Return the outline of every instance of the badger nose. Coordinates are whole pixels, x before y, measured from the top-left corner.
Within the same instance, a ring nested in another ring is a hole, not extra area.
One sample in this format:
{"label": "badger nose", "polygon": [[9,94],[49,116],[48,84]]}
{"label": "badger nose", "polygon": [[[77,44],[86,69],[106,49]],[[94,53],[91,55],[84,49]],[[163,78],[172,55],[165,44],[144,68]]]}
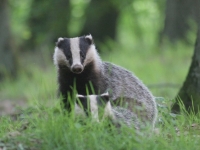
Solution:
{"label": "badger nose", "polygon": [[74,65],[72,68],[72,72],[79,74],[80,73],[83,71],[83,67],[80,65]]}

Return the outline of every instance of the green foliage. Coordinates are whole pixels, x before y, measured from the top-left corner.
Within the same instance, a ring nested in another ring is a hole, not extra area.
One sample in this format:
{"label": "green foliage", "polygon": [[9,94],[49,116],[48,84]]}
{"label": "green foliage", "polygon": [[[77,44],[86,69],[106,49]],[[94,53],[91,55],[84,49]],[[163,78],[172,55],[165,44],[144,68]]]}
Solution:
{"label": "green foliage", "polygon": [[69,35],[69,36],[78,35],[81,31],[83,27],[83,23],[85,22],[85,18],[84,13],[85,15],[86,8],[89,2],[89,0],[70,0],[71,10],[71,16],[68,27]]}
{"label": "green foliage", "polygon": [[[60,36],[67,36],[67,37],[79,35],[84,25],[86,16],[86,10],[88,5],[90,1],[86,0],[70,0],[66,2],[62,0],[56,1],[51,1],[23,0],[16,1],[12,0],[9,0],[11,8],[11,25],[17,44],[27,44],[27,41],[31,40],[29,47],[32,46],[36,47],[41,44],[45,42],[53,42],[51,41]],[[157,42],[159,33],[162,28],[164,20],[164,7],[165,1],[145,0],[142,1],[138,0],[134,0],[116,1],[110,0],[120,13],[120,17],[118,18],[117,29],[117,33],[118,41],[123,40],[122,35],[129,35],[133,41],[139,41],[143,43],[147,41],[151,40],[151,43]],[[96,13],[94,11],[94,16]]]}
{"label": "green foliage", "polygon": [[[132,1],[132,3],[128,5],[128,7],[123,8],[120,19],[119,18],[118,33],[118,39],[124,43],[130,43],[128,44],[134,45],[135,43],[139,43],[140,45],[144,45],[148,42],[148,46],[155,46],[152,44],[158,44],[159,36],[159,34],[163,27],[164,19],[164,9],[160,11],[160,3],[156,2],[153,0],[147,1],[149,0],[145,0],[141,1],[137,0],[136,1]],[[162,4],[164,4],[164,1],[162,1]]]}
{"label": "green foliage", "polygon": [[12,29],[13,35],[14,38],[17,44],[22,44],[23,41],[29,39],[30,37],[30,30],[28,26],[27,25],[27,20],[29,16],[30,9],[30,5],[32,1],[33,0],[21,0],[17,1],[13,0],[9,0],[10,8],[10,25]]}

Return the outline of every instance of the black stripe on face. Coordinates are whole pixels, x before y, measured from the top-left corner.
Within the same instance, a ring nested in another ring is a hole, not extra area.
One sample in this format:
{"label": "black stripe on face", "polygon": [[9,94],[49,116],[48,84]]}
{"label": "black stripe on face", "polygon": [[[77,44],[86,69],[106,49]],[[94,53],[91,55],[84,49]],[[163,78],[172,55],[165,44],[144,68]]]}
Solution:
{"label": "black stripe on face", "polygon": [[65,40],[63,40],[58,43],[57,42],[57,47],[63,50],[63,54],[64,53],[66,58],[69,62],[70,66],[71,66],[73,62],[71,50],[70,45],[70,39],[66,38],[63,39]]}
{"label": "black stripe on face", "polygon": [[105,107],[109,99],[108,100],[106,96],[97,96],[97,100],[98,110],[99,119],[103,117],[105,109]]}
{"label": "black stripe on face", "polygon": [[83,64],[84,61],[88,50],[91,44],[91,42],[87,41],[89,40],[84,37],[80,37],[79,39],[79,43],[80,53],[81,63]]}
{"label": "black stripe on face", "polygon": [[[83,107],[84,111],[88,117],[90,113],[89,114],[90,110],[90,102],[86,96],[84,97],[79,97],[80,102],[82,106],[79,107]],[[79,103],[78,104],[79,106]]]}
{"label": "black stripe on face", "polygon": [[102,95],[98,96],[97,95],[97,100],[98,106],[104,106],[104,108],[106,104],[109,100],[109,96],[107,95],[100,96]]}

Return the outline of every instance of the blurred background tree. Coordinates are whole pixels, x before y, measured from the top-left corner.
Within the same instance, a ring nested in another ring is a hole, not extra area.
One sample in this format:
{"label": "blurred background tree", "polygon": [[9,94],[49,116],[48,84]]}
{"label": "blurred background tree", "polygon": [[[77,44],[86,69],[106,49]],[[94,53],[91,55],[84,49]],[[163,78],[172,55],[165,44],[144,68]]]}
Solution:
{"label": "blurred background tree", "polygon": [[30,37],[28,41],[28,46],[31,48],[46,43],[54,43],[57,39],[59,37],[63,37],[69,34],[68,30],[68,26],[70,18],[71,10],[70,5],[70,1],[68,0],[47,0],[49,1],[43,0],[33,0],[30,6],[30,13],[28,17],[28,25],[30,28]]}
{"label": "blurred background tree", "polygon": [[14,50],[14,44],[11,32],[10,26],[9,9],[8,0],[2,0],[0,3],[0,21],[1,19],[0,28],[0,80],[2,80],[5,76],[16,77],[17,69],[17,63]]}
{"label": "blurred background tree", "polygon": [[102,1],[96,0],[92,0],[86,8],[85,16],[86,18],[84,22],[83,27],[81,31],[81,35],[83,35],[91,33],[96,40],[94,41],[98,43],[99,42],[105,42],[105,40],[110,39],[114,40],[116,38],[117,26],[119,15],[120,13],[118,7],[117,8],[113,0],[100,0]]}
{"label": "blurred background tree", "polygon": [[192,28],[191,23],[193,21],[198,24],[200,24],[200,10],[199,12],[200,5],[200,1],[198,0],[167,0],[166,3],[165,17],[165,21],[164,28],[162,34],[162,38],[167,37],[170,41],[171,42],[176,42],[179,40],[185,40],[186,42],[190,42],[189,41],[187,34],[191,29]]}

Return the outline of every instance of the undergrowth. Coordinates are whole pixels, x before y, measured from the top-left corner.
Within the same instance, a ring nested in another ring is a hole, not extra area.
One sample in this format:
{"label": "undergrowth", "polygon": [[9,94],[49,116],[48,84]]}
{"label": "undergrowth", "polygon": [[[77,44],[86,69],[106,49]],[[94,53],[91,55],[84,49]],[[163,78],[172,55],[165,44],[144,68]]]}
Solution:
{"label": "undergrowth", "polygon": [[110,122],[106,121],[98,123],[96,122],[92,122],[90,118],[80,118],[74,115],[64,114],[60,107],[58,99],[55,99],[56,103],[55,106],[47,107],[43,105],[31,107],[20,111],[21,112],[13,116],[7,116],[1,117],[0,130],[0,148],[15,149],[57,149],[61,150],[70,149],[95,149],[99,150],[104,149],[118,150],[123,149],[159,149],[157,150],[164,149],[180,149],[197,150],[200,146],[200,123],[199,114],[186,113],[185,108],[181,106],[182,113],[178,115],[172,114],[166,104],[166,100],[159,100],[158,104],[159,113],[158,120],[154,131],[146,133],[136,133],[134,129],[123,126],[119,129],[112,125]]}

